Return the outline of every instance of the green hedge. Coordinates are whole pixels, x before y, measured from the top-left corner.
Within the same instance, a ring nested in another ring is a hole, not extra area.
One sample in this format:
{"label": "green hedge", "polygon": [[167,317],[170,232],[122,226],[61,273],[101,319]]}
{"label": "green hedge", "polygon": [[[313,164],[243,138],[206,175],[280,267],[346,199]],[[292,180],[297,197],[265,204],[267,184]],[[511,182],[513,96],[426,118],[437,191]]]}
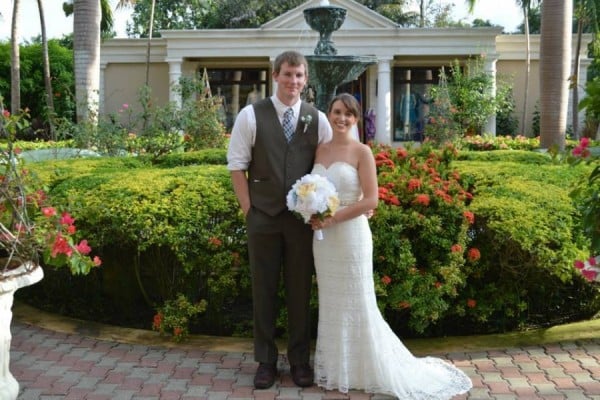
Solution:
{"label": "green hedge", "polygon": [[[537,153],[505,151],[479,155],[460,153],[457,158],[448,149],[439,154],[425,148],[391,156],[395,168],[380,167],[380,183],[394,189],[400,199],[401,207],[382,200],[371,222],[375,244],[374,266],[379,304],[394,330],[407,337],[496,332],[590,317],[599,308],[597,289],[585,281],[572,269],[573,260],[583,257],[586,246],[577,226],[575,212],[568,195],[572,182],[587,175],[586,166],[555,165],[549,156]],[[209,308],[191,326],[194,333],[249,335],[251,331],[251,301],[244,221],[236,201],[225,166],[202,164],[203,160],[223,160],[224,152],[172,155],[153,165],[141,158],[110,158],[54,161],[30,165],[47,184],[52,198],[70,208],[81,232],[104,260],[104,266],[86,278],[75,278],[51,270],[40,284],[19,291],[18,296],[35,299],[39,305],[52,300],[51,309],[101,321],[150,328],[154,309],[182,292],[192,301],[206,300]],[[428,207],[413,203],[415,194],[402,188],[426,166],[436,170],[430,187],[432,200]],[[447,183],[453,200],[447,203],[434,198],[438,178]],[[471,260],[469,250],[477,248],[482,258]],[[475,214],[474,223],[465,223],[465,211]],[[285,329],[285,312],[279,319],[282,334]]]}

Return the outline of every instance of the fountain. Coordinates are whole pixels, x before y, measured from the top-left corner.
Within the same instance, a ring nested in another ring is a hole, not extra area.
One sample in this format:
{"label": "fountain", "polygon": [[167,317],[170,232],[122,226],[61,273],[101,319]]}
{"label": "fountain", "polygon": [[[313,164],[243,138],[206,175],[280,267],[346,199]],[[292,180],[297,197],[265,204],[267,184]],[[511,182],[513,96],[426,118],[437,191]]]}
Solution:
{"label": "fountain", "polygon": [[306,56],[309,68],[309,83],[316,91],[315,106],[324,113],[330,101],[335,96],[338,85],[355,80],[370,65],[376,63],[376,56],[338,56],[337,51],[331,38],[332,33],[340,28],[346,18],[346,9],[330,5],[327,0],[321,0],[319,6],[304,9],[304,17],[311,29],[319,32],[319,40],[312,55]]}

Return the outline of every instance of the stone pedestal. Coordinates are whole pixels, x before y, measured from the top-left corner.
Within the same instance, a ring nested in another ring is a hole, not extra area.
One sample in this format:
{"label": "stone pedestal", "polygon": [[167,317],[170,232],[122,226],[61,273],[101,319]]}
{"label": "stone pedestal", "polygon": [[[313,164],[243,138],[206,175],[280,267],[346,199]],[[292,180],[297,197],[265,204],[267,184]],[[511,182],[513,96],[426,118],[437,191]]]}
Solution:
{"label": "stone pedestal", "polygon": [[10,371],[10,359],[11,333],[10,329],[12,317],[12,309],[14,294],[19,288],[25,287],[36,283],[43,278],[43,271],[41,267],[25,263],[17,268],[8,271],[0,275],[0,400],[12,400],[16,399],[19,391],[19,387],[18,383]]}

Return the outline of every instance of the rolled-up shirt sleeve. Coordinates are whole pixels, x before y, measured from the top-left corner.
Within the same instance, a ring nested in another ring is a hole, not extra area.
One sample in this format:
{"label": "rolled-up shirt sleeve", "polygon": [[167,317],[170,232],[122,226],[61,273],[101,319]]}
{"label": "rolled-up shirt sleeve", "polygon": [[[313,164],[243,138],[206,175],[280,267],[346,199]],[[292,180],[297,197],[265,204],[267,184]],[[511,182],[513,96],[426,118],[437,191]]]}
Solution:
{"label": "rolled-up shirt sleeve", "polygon": [[227,169],[231,171],[247,171],[251,158],[251,152],[255,141],[256,129],[256,121],[253,106],[249,105],[241,110],[236,118],[234,125],[232,129],[227,154]]}
{"label": "rolled-up shirt sleeve", "polygon": [[324,143],[329,142],[332,138],[332,129],[326,115],[320,111],[318,113],[319,117],[318,128],[318,134],[319,136],[318,143]]}

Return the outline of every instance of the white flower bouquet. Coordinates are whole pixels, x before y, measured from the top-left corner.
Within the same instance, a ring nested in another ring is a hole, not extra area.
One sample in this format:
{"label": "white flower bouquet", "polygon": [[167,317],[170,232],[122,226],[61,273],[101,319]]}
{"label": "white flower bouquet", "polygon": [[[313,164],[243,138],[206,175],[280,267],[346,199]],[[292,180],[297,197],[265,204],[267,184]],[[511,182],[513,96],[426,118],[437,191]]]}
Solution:
{"label": "white flower bouquet", "polygon": [[[288,209],[296,214],[303,219],[307,224],[314,215],[321,220],[329,216],[333,216],[339,207],[339,199],[335,187],[327,178],[317,174],[307,174],[295,182],[288,194],[287,193],[286,201]],[[316,230],[315,233],[317,240],[323,240],[322,230]]]}

